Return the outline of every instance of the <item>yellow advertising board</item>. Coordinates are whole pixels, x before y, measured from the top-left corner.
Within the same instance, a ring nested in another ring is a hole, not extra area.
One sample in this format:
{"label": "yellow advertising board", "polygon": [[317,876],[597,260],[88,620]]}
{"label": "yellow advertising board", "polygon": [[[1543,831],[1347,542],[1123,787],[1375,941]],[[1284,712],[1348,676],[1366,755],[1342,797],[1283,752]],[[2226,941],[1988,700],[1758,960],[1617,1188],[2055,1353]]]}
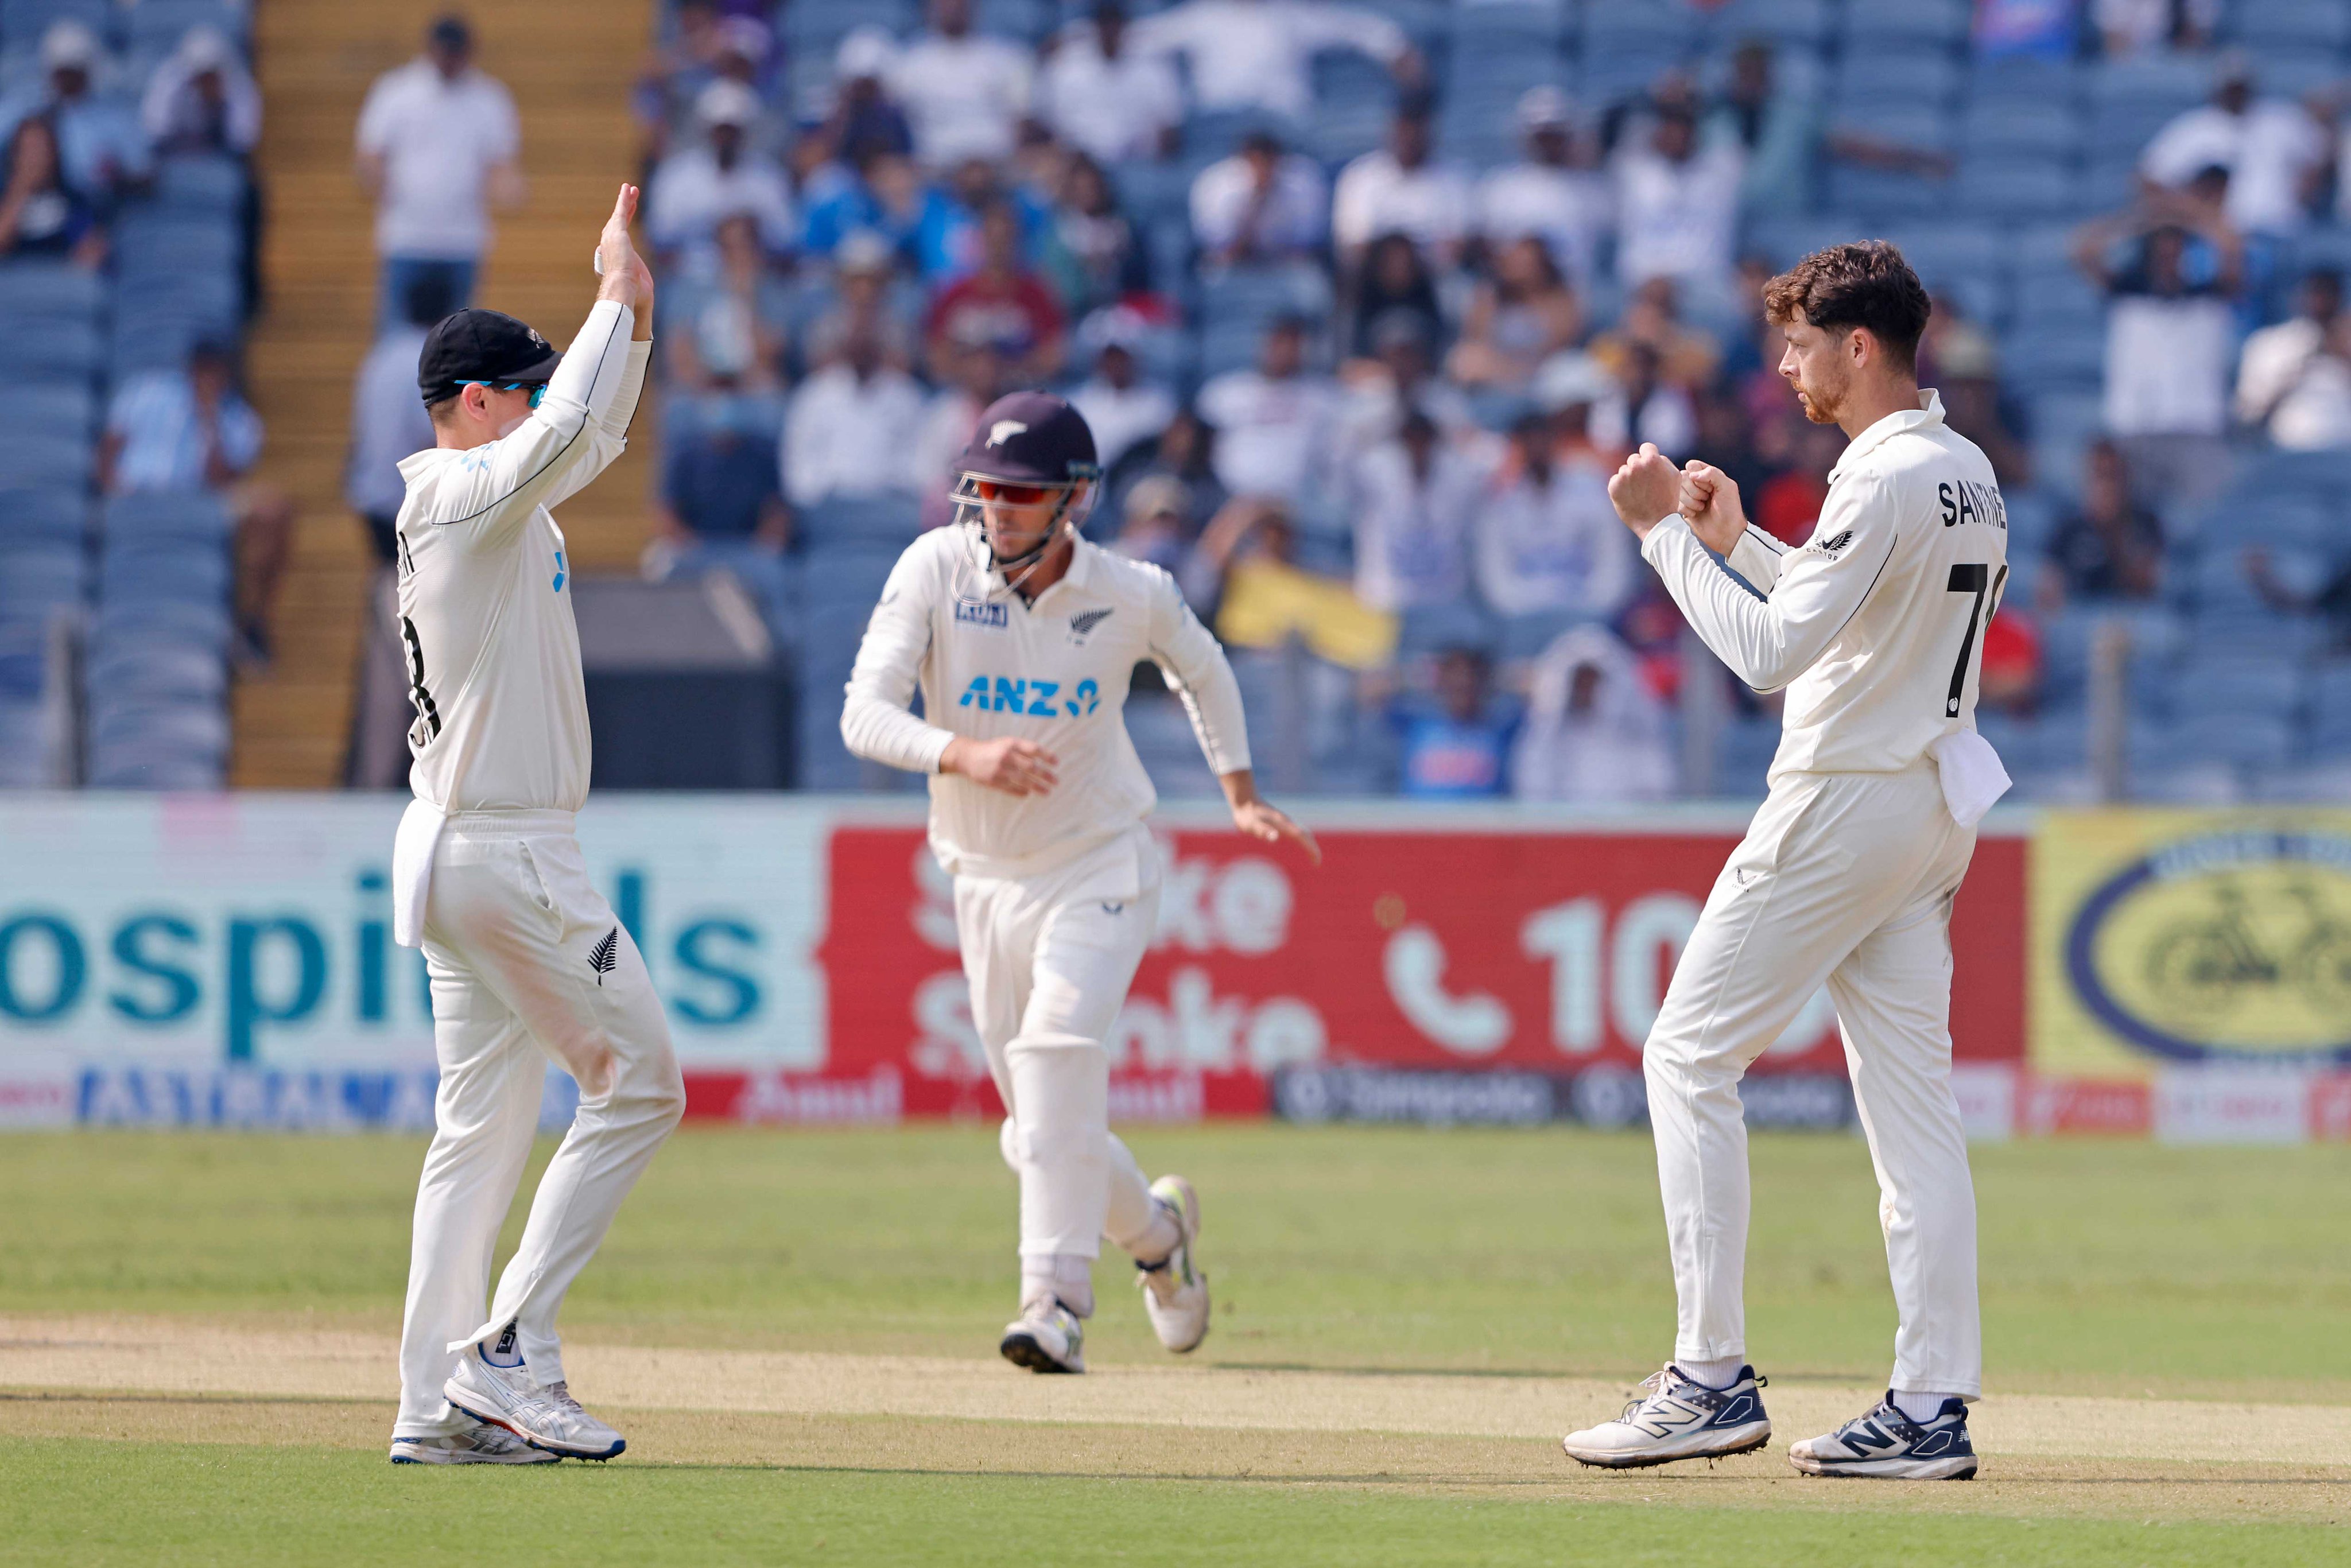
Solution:
{"label": "yellow advertising board", "polygon": [[2043,1072],[2100,1077],[2145,1076],[2164,1066],[2189,1063],[2351,1065],[2351,812],[2104,810],[2046,812],[2035,836],[2030,869],[2032,1065]]}

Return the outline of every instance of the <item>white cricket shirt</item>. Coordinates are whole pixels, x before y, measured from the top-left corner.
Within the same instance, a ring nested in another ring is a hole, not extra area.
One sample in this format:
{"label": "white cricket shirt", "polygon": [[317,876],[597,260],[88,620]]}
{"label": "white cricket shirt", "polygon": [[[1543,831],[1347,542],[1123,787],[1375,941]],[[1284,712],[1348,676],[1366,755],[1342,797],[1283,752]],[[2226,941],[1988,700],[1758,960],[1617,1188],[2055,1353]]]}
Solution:
{"label": "white cricket shirt", "polygon": [[588,793],[591,746],[563,538],[549,508],[581,489],[622,454],[650,353],[650,342],[631,342],[633,313],[617,303],[599,301],[566,352],[539,406],[511,435],[472,450],[434,449],[413,454],[398,465],[408,489],[397,520],[400,632],[417,717],[410,731],[413,792],[442,810],[580,810]]}
{"label": "white cricket shirt", "polygon": [[1787,688],[1782,739],[1771,771],[1772,781],[1793,772],[1897,772],[1916,763],[1947,733],[1972,728],[1985,632],[2006,576],[2007,518],[1990,463],[1979,447],[1947,426],[1938,394],[1926,391],[1919,409],[1888,415],[1855,436],[1830,475],[1828,496],[1811,543],[1792,549],[1751,526],[1728,559],[1729,567],[1769,596],[1760,600],[1722,569],[1677,516],[1653,528],[1642,550],[1702,639],[1740,677],[1760,691]]}
{"label": "white cricket shirt", "polygon": [[[1047,873],[1136,825],[1155,806],[1156,793],[1123,725],[1123,709],[1135,664],[1155,662],[1181,695],[1211,767],[1219,775],[1250,767],[1239,694],[1220,645],[1191,612],[1169,573],[1079,539],[1067,574],[1030,603],[1007,589],[969,528],[957,526],[927,532],[902,555],[870,620],[847,689],[841,734],[856,756],[931,776],[930,844],[949,873],[1010,878]],[[984,739],[1018,735],[1057,756],[1057,783],[1049,794],[1015,797],[937,769],[940,757],[955,736]],[[909,711],[919,685],[925,719]]]}

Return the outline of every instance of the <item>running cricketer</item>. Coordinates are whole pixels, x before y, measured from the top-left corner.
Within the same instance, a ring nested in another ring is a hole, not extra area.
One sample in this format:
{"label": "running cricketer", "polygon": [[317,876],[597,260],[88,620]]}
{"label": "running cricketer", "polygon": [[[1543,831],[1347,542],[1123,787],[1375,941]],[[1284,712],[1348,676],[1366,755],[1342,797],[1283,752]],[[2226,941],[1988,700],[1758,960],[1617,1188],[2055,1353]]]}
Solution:
{"label": "running cricketer", "polygon": [[[1154,933],[1160,894],[1159,852],[1144,824],[1156,795],[1123,727],[1123,707],[1137,662],[1154,660],[1180,693],[1239,830],[1264,841],[1295,840],[1320,861],[1311,835],[1255,793],[1238,687],[1225,657],[1164,570],[1112,553],[1079,537],[1099,478],[1095,444],[1083,417],[1059,397],[1024,391],[987,407],[957,465],[955,524],[922,537],[898,560],[869,623],[847,690],[841,733],[858,756],[931,777],[930,847],[953,879],[957,928],[975,1022],[1007,1114],[1000,1146],[1019,1185],[1020,1309],[999,1343],[1006,1358],[1039,1373],[1082,1373],[1083,1322],[1093,1313],[1092,1267],[1104,1235],[1135,1259],[1148,1318],[1167,1350],[1188,1353],[1208,1332],[1210,1294],[1195,1259],[1200,1209],[1189,1182],[1173,1176],[1147,1185],[1133,1155],[1108,1128],[1106,1038]],[[919,685],[925,718],[909,711]]]}
{"label": "running cricketer", "polygon": [[1833,1433],[1792,1445],[1791,1462],[1809,1475],[1963,1479],[1976,1474],[1967,1406],[1981,1394],[1974,1202],[1960,1117],[1949,1083],[1950,910],[1975,844],[1974,825],[2009,781],[1973,725],[1983,634],[2005,580],[2005,511],[1985,455],[1946,424],[1938,397],[1917,387],[1914,356],[1930,309],[1926,291],[1895,246],[1874,241],[1816,252],[1764,287],[1767,315],[1787,339],[1780,367],[1813,422],[1837,424],[1849,437],[1811,542],[1792,549],[1746,522],[1736,485],[1703,462],[1681,471],[1646,444],[1611,480],[1611,499],[1692,626],[1733,672],[1761,692],[1785,689],[1784,730],[1764,804],[1713,888],[1646,1044],[1646,1077],[1679,1310],[1675,1356],[1618,1418],[1566,1437],[1566,1452],[1587,1465],[1624,1468],[1750,1451],[1771,1435],[1745,1342],[1742,1292],[1750,1174],[1739,1080],[1823,982],[1829,987],[1875,1170],[1898,1322],[1892,1384],[1881,1404]]}
{"label": "running cricketer", "polygon": [[[418,372],[437,445],[402,461],[407,493],[397,520],[399,623],[417,717],[410,734],[413,795],[394,845],[394,936],[428,961],[439,1072],[435,1132],[420,1179],[401,1358],[402,1392],[390,1457],[397,1463],[526,1463],[617,1456],[624,1440],[569,1396],[555,1322],[566,1291],[597,1249],[619,1207],[681,1115],[684,1098],[663,1011],[634,942],[587,877],[573,828],[590,782],[590,734],[563,538],[549,509],[581,489],[622,454],[650,355],[653,281],[629,237],[638,191],[624,184],[598,244],[600,291],[587,319],[562,356],[518,319],[484,309],[460,311],[433,329]],[[548,1061],[579,1082],[577,1117],[538,1185],[523,1237],[485,1314],[490,1259],[533,1141]]]}

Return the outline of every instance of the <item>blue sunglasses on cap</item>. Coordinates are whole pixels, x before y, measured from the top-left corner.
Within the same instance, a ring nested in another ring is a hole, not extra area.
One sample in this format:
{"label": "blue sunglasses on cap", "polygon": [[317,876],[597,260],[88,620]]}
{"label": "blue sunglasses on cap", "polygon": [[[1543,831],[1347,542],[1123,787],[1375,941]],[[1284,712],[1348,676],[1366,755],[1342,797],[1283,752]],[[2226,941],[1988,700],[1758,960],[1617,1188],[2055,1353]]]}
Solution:
{"label": "blue sunglasses on cap", "polygon": [[480,385],[505,392],[518,391],[527,388],[531,392],[528,407],[535,410],[539,406],[546,393],[548,382],[534,383],[515,382],[498,382],[482,380],[461,380],[454,383],[459,386]]}

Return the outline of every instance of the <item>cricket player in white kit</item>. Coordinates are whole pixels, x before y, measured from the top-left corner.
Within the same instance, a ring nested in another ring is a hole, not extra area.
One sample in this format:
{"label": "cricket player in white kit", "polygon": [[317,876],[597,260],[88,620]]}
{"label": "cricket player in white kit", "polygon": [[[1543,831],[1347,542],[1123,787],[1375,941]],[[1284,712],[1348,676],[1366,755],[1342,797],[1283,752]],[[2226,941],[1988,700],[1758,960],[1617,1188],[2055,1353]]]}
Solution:
{"label": "cricket player in white kit", "polygon": [[1734,673],[1758,689],[1788,694],[1768,799],[1712,890],[1646,1044],[1646,1074],[1680,1313],[1675,1357],[1619,1418],[1566,1437],[1568,1454],[1586,1464],[1622,1468],[1750,1451],[1771,1435],[1745,1343],[1742,1293],[1750,1183],[1739,1079],[1823,982],[1829,988],[1882,1197],[1880,1213],[1899,1319],[1891,1385],[1880,1405],[1834,1433],[1793,1445],[1791,1461],[1807,1474],[1963,1479],[1977,1473],[1966,1407],[1981,1394],[1974,1204],[1961,1123],[1949,1083],[1950,910],[1974,847],[1974,825],[2009,781],[1973,725],[1983,633],[2005,581],[2006,515],[1985,455],[1945,423],[1938,398],[1917,386],[1914,350],[1929,313],[1927,295],[1895,247],[1874,241],[1818,252],[1765,287],[1767,312],[1788,340],[1781,367],[1813,422],[1836,423],[1850,435],[1811,542],[1792,549],[1747,524],[1735,484],[1701,462],[1679,472],[1651,445],[1628,459],[1610,484],[1612,500],[1693,627]]}
{"label": "cricket player in white kit", "polygon": [[[561,1301],[684,1105],[663,1009],[634,943],[586,875],[572,824],[590,786],[590,734],[563,536],[548,508],[581,489],[621,455],[649,359],[653,285],[628,235],[637,191],[625,185],[598,244],[599,298],[561,359],[522,322],[489,310],[464,310],[434,329],[418,371],[438,444],[401,462],[408,490],[397,523],[400,626],[418,716],[411,733],[413,795],[393,850],[395,938],[423,948],[430,974],[439,1077],[435,1131],[420,1181],[401,1360],[402,1394],[390,1457],[398,1463],[521,1463],[618,1455],[625,1442],[569,1396],[555,1322]],[[486,1309],[492,1249],[528,1158],[549,1060],[579,1082],[577,1117],[538,1186],[520,1244]]]}
{"label": "cricket player in white kit", "polygon": [[[856,755],[931,777],[930,846],[955,883],[956,921],[975,1022],[1007,1113],[1000,1143],[1019,1183],[1020,1306],[999,1344],[1008,1360],[1040,1373],[1082,1373],[1083,1322],[1093,1312],[1092,1267],[1104,1235],[1135,1259],[1147,1313],[1163,1345],[1180,1354],[1196,1347],[1209,1327],[1208,1284],[1196,1264],[1198,1199],[1181,1176],[1146,1183],[1134,1156],[1108,1127],[1106,1038],[1154,933],[1160,891],[1159,853],[1144,824],[1156,795],[1122,723],[1134,665],[1154,660],[1181,694],[1239,829],[1264,841],[1296,840],[1320,860],[1310,835],[1255,793],[1238,687],[1221,650],[1162,569],[1116,555],[1078,537],[1099,476],[1094,442],[1083,418],[1057,396],[1017,392],[987,408],[957,466],[956,524],[921,538],[898,560],[869,623],[847,690],[841,733]],[[919,685],[925,717],[909,710]]]}

